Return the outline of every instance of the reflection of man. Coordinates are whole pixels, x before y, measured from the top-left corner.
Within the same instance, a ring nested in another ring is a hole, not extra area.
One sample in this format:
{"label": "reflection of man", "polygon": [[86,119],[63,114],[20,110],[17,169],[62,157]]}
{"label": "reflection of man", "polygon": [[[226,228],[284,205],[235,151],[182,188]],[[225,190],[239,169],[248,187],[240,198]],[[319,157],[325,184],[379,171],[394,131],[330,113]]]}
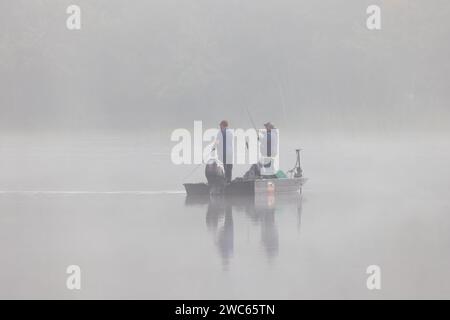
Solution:
{"label": "reflection of man", "polygon": [[221,162],[222,162],[224,166],[226,182],[229,183],[232,179],[232,174],[234,155],[234,136],[232,131],[228,127],[228,121],[224,120],[220,122],[220,130],[217,135],[216,141],[218,157]]}
{"label": "reflection of man", "polygon": [[217,245],[223,260],[224,265],[228,265],[229,259],[233,256],[234,242],[234,228],[232,210],[231,204],[226,204],[225,209],[225,215],[224,219],[223,224],[220,228],[217,237]]}
{"label": "reflection of man", "polygon": [[279,236],[277,228],[275,221],[275,199],[271,199],[266,196],[256,196],[255,199],[255,205],[254,209],[261,227],[261,240],[262,244],[266,251],[267,256],[270,260],[278,254],[279,246]]}
{"label": "reflection of man", "polygon": [[268,122],[264,124],[265,129],[260,130],[259,135],[259,143],[260,159],[261,175],[268,176],[275,175],[278,170],[278,151],[279,147],[278,143],[279,139],[279,132],[272,123]]}
{"label": "reflection of man", "polygon": [[278,254],[279,246],[279,237],[277,228],[275,222],[275,208],[268,208],[260,211],[261,217],[261,238],[262,244],[266,250],[267,255],[269,260]]}
{"label": "reflection of man", "polygon": [[226,267],[228,265],[229,261],[233,254],[234,246],[234,228],[231,203],[227,203],[223,197],[212,197],[209,202],[206,217],[206,222],[208,229],[214,233],[216,237],[216,244],[223,261],[223,265]]}

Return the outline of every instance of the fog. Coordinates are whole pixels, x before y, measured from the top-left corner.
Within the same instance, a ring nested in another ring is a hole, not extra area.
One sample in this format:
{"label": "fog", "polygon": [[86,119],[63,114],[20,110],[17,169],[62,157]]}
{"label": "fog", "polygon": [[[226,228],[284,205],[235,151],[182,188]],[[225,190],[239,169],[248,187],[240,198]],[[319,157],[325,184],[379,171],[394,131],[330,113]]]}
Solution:
{"label": "fog", "polygon": [[[397,131],[420,130],[447,131],[450,118],[448,80],[450,69],[450,7],[445,0],[426,2],[418,0],[372,1],[351,0],[345,1],[252,0],[248,1],[151,1],[137,0],[129,2],[115,0],[75,1],[82,8],[82,30],[70,31],[66,28],[66,7],[74,1],[43,1],[5,0],[0,3],[0,113],[0,131],[68,132],[76,134],[87,131],[153,131],[191,126],[193,120],[202,120],[209,126],[214,126],[224,117],[237,127],[252,127],[247,118],[241,116],[247,106],[258,123],[270,119],[284,130],[350,132],[393,130]],[[366,27],[366,9],[369,4],[379,4],[382,9],[382,31],[369,31]]]}

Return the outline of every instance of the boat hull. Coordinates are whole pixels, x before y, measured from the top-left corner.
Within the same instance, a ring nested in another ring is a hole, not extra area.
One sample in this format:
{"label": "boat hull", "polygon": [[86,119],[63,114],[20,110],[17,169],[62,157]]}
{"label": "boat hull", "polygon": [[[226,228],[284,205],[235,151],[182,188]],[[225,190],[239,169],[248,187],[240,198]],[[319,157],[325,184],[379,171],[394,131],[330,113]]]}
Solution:
{"label": "boat hull", "polygon": [[[224,187],[220,192],[226,195],[231,195],[233,196],[238,195],[253,196],[256,194],[274,194],[293,193],[300,192],[302,185],[308,180],[305,178],[283,178],[279,179],[267,179],[245,180],[236,180]],[[213,191],[207,183],[186,183],[184,186],[188,195],[208,195]],[[216,194],[218,189],[213,189]]]}

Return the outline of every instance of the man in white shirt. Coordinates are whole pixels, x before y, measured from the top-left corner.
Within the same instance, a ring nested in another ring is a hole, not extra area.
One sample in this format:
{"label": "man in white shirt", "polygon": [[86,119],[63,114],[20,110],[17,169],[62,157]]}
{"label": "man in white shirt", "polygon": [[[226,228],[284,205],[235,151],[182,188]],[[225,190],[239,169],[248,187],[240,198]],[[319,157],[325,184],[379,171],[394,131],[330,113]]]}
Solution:
{"label": "man in white shirt", "polygon": [[218,159],[222,162],[224,167],[225,173],[226,182],[230,183],[232,179],[232,173],[234,158],[234,136],[232,131],[228,127],[229,125],[227,120],[220,121],[220,130],[217,135],[216,142],[216,146],[218,157]]}

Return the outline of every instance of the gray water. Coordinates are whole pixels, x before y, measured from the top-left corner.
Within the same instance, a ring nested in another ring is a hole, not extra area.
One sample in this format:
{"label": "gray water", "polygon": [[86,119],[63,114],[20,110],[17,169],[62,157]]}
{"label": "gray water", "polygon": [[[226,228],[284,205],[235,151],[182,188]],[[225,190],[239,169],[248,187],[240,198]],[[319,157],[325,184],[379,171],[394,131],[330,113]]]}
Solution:
{"label": "gray water", "polygon": [[[2,136],[0,143],[0,298],[58,298],[71,299],[92,298],[213,299],[386,298],[450,298],[450,201],[448,196],[450,189],[450,143],[447,136],[435,134],[395,134],[355,136],[304,134],[302,138],[304,173],[309,179],[301,195],[258,199],[187,199],[181,184],[193,167],[170,165],[167,146],[146,136],[110,136],[60,137]],[[299,137],[291,136],[282,143],[281,167],[288,169],[295,163],[294,152]],[[382,290],[372,292],[366,288],[366,267],[377,264],[382,269]],[[82,271],[82,288],[78,292],[66,289],[66,267],[79,264]],[[200,168],[187,180],[200,181],[204,179]],[[241,174],[246,167],[236,167],[235,175]]]}

